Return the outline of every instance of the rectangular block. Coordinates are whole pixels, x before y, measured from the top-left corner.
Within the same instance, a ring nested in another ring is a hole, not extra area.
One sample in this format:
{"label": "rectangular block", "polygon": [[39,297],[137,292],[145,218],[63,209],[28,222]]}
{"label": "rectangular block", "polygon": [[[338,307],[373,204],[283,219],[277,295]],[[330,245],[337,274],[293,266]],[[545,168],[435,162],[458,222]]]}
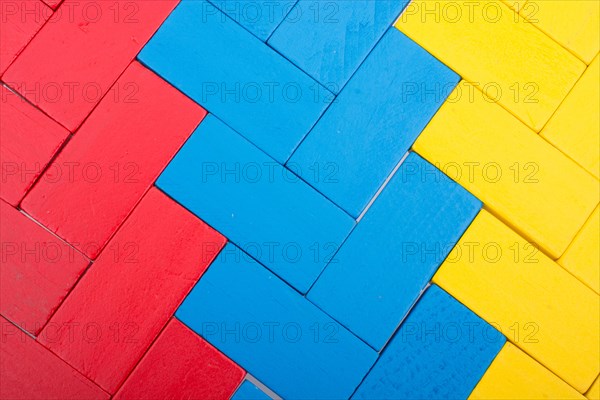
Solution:
{"label": "rectangular block", "polygon": [[410,3],[394,25],[459,74],[467,81],[473,83],[488,94],[496,102],[500,104],[537,132],[544,126],[584,70],[586,65],[505,4],[497,0],[482,3],[456,2],[449,0],[434,2],[419,0]]}
{"label": "rectangular block", "polygon": [[171,197],[201,218],[302,293],[306,292],[354,226],[355,221],[328,200],[213,116],[209,115],[198,128],[158,179],[157,186]]}
{"label": "rectangular block", "polygon": [[69,143],[48,168],[38,183],[22,202],[22,208],[48,228],[91,258],[95,258],[184,142],[206,114],[204,110],[143,66],[134,61],[115,85],[122,87],[131,87],[136,93],[131,97],[122,95],[105,97]]}
{"label": "rectangular block", "polygon": [[176,316],[187,325],[283,398],[308,398],[331,399],[348,398],[372,365],[378,355],[373,350],[279,279],[232,245],[228,244],[176,312]]}
{"label": "rectangular block", "polygon": [[112,399],[118,400],[141,399],[153,400],[160,399],[229,399],[246,374],[242,369],[226,357],[204,340],[176,319],[171,319],[162,332]]}
{"label": "rectangular block", "polygon": [[593,290],[600,295],[600,208],[597,207],[565,252],[557,262],[568,271]]}
{"label": "rectangular block", "polygon": [[0,214],[1,218],[0,231],[2,254],[0,261],[0,313],[33,335],[37,335],[89,264],[89,260],[76,250],[0,199]]}
{"label": "rectangular block", "polygon": [[600,178],[600,155],[598,150],[600,146],[600,116],[598,112],[600,108],[600,56],[597,56],[588,68],[545,127],[540,133],[543,137],[583,167],[597,178]]}
{"label": "rectangular block", "polygon": [[276,1],[268,0],[210,0],[212,4],[225,14],[240,24],[262,41],[266,42],[276,28],[292,10],[298,0],[280,0]]}
{"label": "rectangular block", "polygon": [[516,399],[528,400],[539,399],[574,399],[585,400],[583,396],[570,386],[518,348],[510,343],[506,343],[483,376],[469,397],[469,399],[509,400]]}
{"label": "rectangular block", "polygon": [[236,391],[230,400],[269,400],[272,399],[263,392],[251,382],[247,380],[245,380]]}
{"label": "rectangular block", "polygon": [[139,360],[225,242],[224,238],[156,189],[151,189],[147,194],[55,314],[39,336],[38,340],[112,395]]}
{"label": "rectangular block", "polygon": [[309,292],[307,298],[377,350],[383,347],[426,286],[435,272],[481,208],[481,203],[474,197],[414,153],[411,153],[361,220]]}
{"label": "rectangular block", "polygon": [[431,286],[424,294],[385,349],[352,398],[361,399],[465,399],[473,389],[505,342],[505,338],[496,330],[437,286]]}
{"label": "rectangular block", "polygon": [[0,113],[0,151],[1,165],[0,198],[16,207],[60,148],[70,134],[66,129],[48,117],[21,97],[2,85],[0,89],[1,102]]}
{"label": "rectangular block", "polygon": [[279,162],[285,162],[322,113],[333,98],[328,91],[276,52],[219,11],[210,3],[204,0],[194,1],[184,0],[174,11],[138,56],[141,61]]}
{"label": "rectangular block", "polygon": [[439,285],[480,316],[502,330],[509,340],[582,393],[588,389],[599,372],[600,346],[600,305],[599,296],[503,224],[483,209],[458,243],[454,251],[434,276],[433,281]]}
{"label": "rectangular block", "polygon": [[9,66],[35,35],[52,14],[52,10],[39,0],[21,0],[17,1],[3,1],[0,5],[0,75],[1,77]]}
{"label": "rectangular block", "polygon": [[462,81],[445,103],[413,145],[414,150],[480,199],[493,212],[526,238],[536,243],[555,259],[560,257],[598,203],[598,181],[592,176],[496,104],[492,103],[470,84]]}
{"label": "rectangular block", "polygon": [[[392,28],[386,34],[332,105],[292,156],[287,165],[305,180],[353,216],[357,218],[458,82],[459,77],[403,34]],[[374,7],[379,2],[367,1]]]}
{"label": "rectangular block", "polygon": [[46,400],[51,398],[69,400],[89,400],[104,399],[108,400],[110,396],[97,386],[23,332],[0,315],[1,334],[0,347],[0,373],[2,377],[2,385],[0,385],[0,399],[11,399]]}
{"label": "rectangular block", "polygon": [[600,9],[594,1],[580,0],[569,1],[561,0],[550,1],[536,0],[529,0],[525,8],[521,10],[521,15],[529,20],[534,25],[588,64],[592,61],[600,49]]}
{"label": "rectangular block", "polygon": [[299,0],[268,41],[269,45],[334,93],[339,93],[369,53],[398,16],[409,0],[341,0],[327,1]]}
{"label": "rectangular block", "polygon": [[[3,75],[3,81],[16,90],[55,120],[74,132],[112,86],[147,41],[176,5],[178,0],[135,0],[124,2],[111,2],[88,0],[65,0],[47,23]],[[135,93],[135,87],[120,87],[124,95]]]}

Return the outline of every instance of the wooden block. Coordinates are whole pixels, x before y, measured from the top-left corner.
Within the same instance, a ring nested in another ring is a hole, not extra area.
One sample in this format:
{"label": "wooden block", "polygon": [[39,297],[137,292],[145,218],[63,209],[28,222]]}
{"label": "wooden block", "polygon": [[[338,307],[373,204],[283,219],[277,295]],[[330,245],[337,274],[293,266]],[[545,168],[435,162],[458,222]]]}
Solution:
{"label": "wooden block", "polygon": [[598,206],[562,256],[557,262],[593,290],[600,294],[600,212]]}
{"label": "wooden block", "polygon": [[229,17],[237,22],[265,43],[273,32],[291,11],[298,0],[285,0],[281,1],[263,0],[211,0],[212,4]]}
{"label": "wooden block", "polygon": [[177,311],[176,317],[283,398],[306,399],[332,399],[349,398],[376,359],[377,353],[364,343],[286,284],[232,245],[228,244],[195,287]]}
{"label": "wooden block", "polygon": [[157,180],[157,186],[171,197],[191,211],[302,293],[307,291],[355,225],[353,219],[308,185],[276,162],[211,114],[202,123]]}
{"label": "wooden block", "polygon": [[536,131],[542,129],[584,70],[586,65],[499,0],[480,3],[458,2],[447,0],[432,3],[420,0],[411,2],[396,23],[397,27],[468,81],[475,84],[492,98]]}
{"label": "wooden block", "polygon": [[[206,0],[182,1],[138,56],[141,61],[279,162],[284,163],[333,99],[331,93],[268,46],[225,15]],[[196,52],[189,49],[201,49]]]}
{"label": "wooden block", "polygon": [[560,257],[598,203],[598,181],[588,173],[498,105],[490,102],[466,82],[461,82],[443,106],[417,140],[414,146],[415,151],[459,183],[476,196],[496,215],[506,221],[527,239],[536,243],[555,259]]}
{"label": "wooden block", "polygon": [[[287,166],[318,190],[354,217],[358,217],[461,78],[396,29],[390,28],[325,114],[317,123],[289,160]],[[377,2],[367,1],[374,7]]]}
{"label": "wooden block", "polygon": [[600,375],[594,382],[592,386],[585,395],[588,400],[600,400]]}
{"label": "wooden block", "polygon": [[38,340],[112,395],[139,360],[225,242],[223,237],[153,187],[146,195],[52,318],[40,335]]}
{"label": "wooden block", "polygon": [[75,400],[87,400],[104,399],[108,400],[110,396],[97,386],[23,332],[0,315],[1,334],[0,347],[0,373],[2,377],[2,385],[0,385],[0,398],[5,399],[42,400],[54,399]]}
{"label": "wooden block", "polygon": [[311,0],[299,0],[270,38],[268,44],[334,93],[339,93],[376,44],[410,0],[337,0],[322,2]]}
{"label": "wooden block", "polygon": [[119,400],[134,399],[138,400],[175,399],[229,399],[246,374],[242,369],[204,340],[176,319],[171,320],[112,399]]}
{"label": "wooden block", "polygon": [[52,10],[39,0],[21,0],[17,1],[4,1],[0,3],[0,75],[1,77],[9,66],[35,35],[52,14]]}
{"label": "wooden block", "polygon": [[231,400],[270,400],[271,398],[262,391],[251,382],[247,380],[245,380],[236,391],[234,395],[232,396]]}
{"label": "wooden block", "polygon": [[90,262],[82,254],[0,199],[0,213],[2,222],[0,226],[2,254],[0,262],[0,313],[33,335],[37,335],[55,310],[66,296]]}
{"label": "wooden block", "polygon": [[311,289],[307,297],[318,306],[378,351],[382,349],[424,289],[433,275],[481,208],[481,202],[414,153],[411,153],[361,220]]}
{"label": "wooden block", "polygon": [[502,347],[506,340],[499,332],[434,284],[424,294],[385,349],[352,398],[355,399],[465,399],[473,389]]}
{"label": "wooden block", "polygon": [[205,115],[205,111],[163,80],[135,61],[120,78],[116,85],[120,87],[133,87],[136,91],[134,97],[106,96],[65,148],[48,168],[35,187],[22,202],[22,208],[49,229],[76,247],[90,258],[95,258],[107,242]]}
{"label": "wooden block", "polygon": [[[44,27],[4,74],[3,81],[16,90],[55,120],[74,132],[112,86],[147,41],[176,5],[178,0],[133,0],[125,2],[118,2],[87,0],[68,0],[63,2]],[[135,86],[113,88],[112,96],[135,96]]]}
{"label": "wooden block", "polygon": [[455,249],[434,276],[433,281],[439,285],[480,316],[502,331],[508,339],[583,394],[588,389],[599,372],[600,347],[599,296],[486,211],[482,210],[461,239]]}
{"label": "wooden block", "polygon": [[2,85],[0,89],[1,102],[0,113],[0,151],[1,165],[0,198],[16,207],[60,148],[69,135],[67,130],[32,106],[22,98]]}
{"label": "wooden block", "polygon": [[503,399],[509,400],[516,399],[528,400],[541,399],[585,399],[581,394],[518,348],[510,343],[506,343],[468,398],[473,400],[480,399],[498,400]]}
{"label": "wooden block", "polygon": [[569,94],[541,133],[543,137],[587,170],[597,178],[600,178],[600,156],[598,150],[600,146],[600,117],[598,111],[600,107],[600,56],[597,56]]}
{"label": "wooden block", "polygon": [[521,15],[526,18],[534,25],[589,65],[600,49],[600,8],[595,1],[581,0],[556,0],[552,1],[538,0],[529,0],[526,6],[521,9]]}

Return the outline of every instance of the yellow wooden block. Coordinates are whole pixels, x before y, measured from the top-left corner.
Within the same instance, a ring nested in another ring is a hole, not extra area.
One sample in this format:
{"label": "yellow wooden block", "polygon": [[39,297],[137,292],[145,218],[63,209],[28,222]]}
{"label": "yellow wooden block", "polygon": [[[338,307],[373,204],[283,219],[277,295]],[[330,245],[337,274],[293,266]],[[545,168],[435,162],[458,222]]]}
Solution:
{"label": "yellow wooden block", "polygon": [[511,400],[517,399],[521,400],[548,399],[585,399],[585,397],[514,345],[507,342],[501,350],[471,394],[469,399],[481,399],[498,400],[502,399]]}
{"label": "yellow wooden block", "polygon": [[600,376],[596,378],[596,379],[592,386],[585,395],[587,399],[592,400],[600,400]]}
{"label": "yellow wooden block", "polygon": [[416,141],[414,148],[417,152],[483,201],[490,210],[528,239],[536,243],[555,259],[561,256],[598,203],[598,183],[595,178],[498,105],[489,101],[469,83],[461,81],[454,91]]}
{"label": "yellow wooden block", "polygon": [[569,50],[582,60],[589,64],[600,49],[600,3],[596,0],[529,0],[526,7],[521,8],[521,15],[560,44]]}
{"label": "yellow wooden block", "polygon": [[600,294],[600,209],[597,207],[582,229],[577,235],[564,254],[558,261],[558,263],[595,291]]}
{"label": "yellow wooden block", "polygon": [[508,339],[583,394],[590,386],[599,373],[600,345],[600,297],[554,262],[485,210],[482,210],[435,275],[433,281],[481,317],[505,334]]}
{"label": "yellow wooden block", "polygon": [[470,2],[414,0],[410,3],[396,22],[395,26],[422,46],[468,81],[474,83],[493,99],[509,110],[537,132],[543,127],[585,69],[585,64],[530,23],[501,1]]}
{"label": "yellow wooden block", "polygon": [[600,66],[599,55],[593,61],[541,133],[542,136],[598,178],[600,177],[600,117],[599,113],[600,107]]}

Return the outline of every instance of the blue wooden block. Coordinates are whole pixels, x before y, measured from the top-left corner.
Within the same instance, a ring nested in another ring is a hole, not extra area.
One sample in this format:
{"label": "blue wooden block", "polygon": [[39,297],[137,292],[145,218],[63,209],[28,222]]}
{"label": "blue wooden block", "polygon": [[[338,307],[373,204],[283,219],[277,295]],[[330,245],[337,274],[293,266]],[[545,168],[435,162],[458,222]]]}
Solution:
{"label": "blue wooden block", "polygon": [[279,162],[285,162],[331,101],[333,97],[327,90],[283,57],[205,0],[184,0],[176,8],[137,57],[143,63],[229,125]]}
{"label": "blue wooden block", "polygon": [[279,395],[287,399],[336,399],[349,398],[375,361],[377,354],[368,346],[263,267],[228,244],[205,273],[175,314],[179,319]]}
{"label": "blue wooden block", "polygon": [[284,19],[293,8],[297,0],[208,0],[229,17],[237,22],[263,41],[266,41],[271,35],[275,29]]}
{"label": "blue wooden block", "polygon": [[288,162],[289,168],[300,174],[303,178],[354,217],[359,215],[432,117],[459,81],[458,76],[398,30],[392,27],[385,35],[323,117],[315,126]]}
{"label": "blue wooden block", "polygon": [[500,332],[480,318],[437,286],[432,286],[424,294],[392,340],[386,347],[376,364],[355,393],[353,399],[467,399],[470,394],[506,341]]}
{"label": "blue wooden block", "polygon": [[300,0],[273,34],[268,43],[295,64],[335,93],[339,92],[385,32],[393,23],[409,0]]}
{"label": "blue wooden block", "polygon": [[236,391],[230,400],[271,400],[271,398],[262,391],[251,382],[246,379]]}
{"label": "blue wooden block", "polygon": [[377,350],[383,347],[443,261],[475,217],[481,207],[481,202],[460,186],[415,153],[411,153],[370,208],[307,295],[309,299]]}
{"label": "blue wooden block", "polygon": [[157,186],[171,197],[209,224],[301,292],[306,292],[355,225],[355,221],[339,208],[212,115],[208,115],[157,180]]}

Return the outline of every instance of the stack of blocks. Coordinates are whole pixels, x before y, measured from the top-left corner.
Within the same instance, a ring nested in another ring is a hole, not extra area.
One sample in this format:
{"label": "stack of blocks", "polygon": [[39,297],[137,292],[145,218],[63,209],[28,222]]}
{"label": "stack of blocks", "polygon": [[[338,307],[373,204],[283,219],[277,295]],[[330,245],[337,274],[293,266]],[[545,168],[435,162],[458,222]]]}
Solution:
{"label": "stack of blocks", "polygon": [[87,0],[22,0],[1,2],[1,280],[0,399],[412,399],[600,399],[599,124],[600,95],[599,4],[591,1],[498,0],[481,3],[438,0],[138,0],[110,2]]}

